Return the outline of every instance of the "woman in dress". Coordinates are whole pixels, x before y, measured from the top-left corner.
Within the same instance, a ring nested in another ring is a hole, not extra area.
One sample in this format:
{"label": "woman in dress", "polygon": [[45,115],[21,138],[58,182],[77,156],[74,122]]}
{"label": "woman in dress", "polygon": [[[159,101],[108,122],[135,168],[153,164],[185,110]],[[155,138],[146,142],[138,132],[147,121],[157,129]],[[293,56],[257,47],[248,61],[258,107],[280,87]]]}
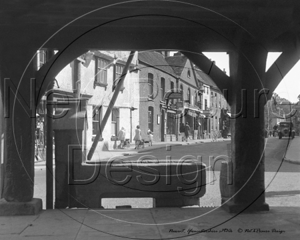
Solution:
{"label": "woman in dress", "polygon": [[140,127],[138,124],[135,130],[135,134],[134,138],[135,142],[135,149],[139,149],[140,141],[142,140],[141,136],[141,132]]}

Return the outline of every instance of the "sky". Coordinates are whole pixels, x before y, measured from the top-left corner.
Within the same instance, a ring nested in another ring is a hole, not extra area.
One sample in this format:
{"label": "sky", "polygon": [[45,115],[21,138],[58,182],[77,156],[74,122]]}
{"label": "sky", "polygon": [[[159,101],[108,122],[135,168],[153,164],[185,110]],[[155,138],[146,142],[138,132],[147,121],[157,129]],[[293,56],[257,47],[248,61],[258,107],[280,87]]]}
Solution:
{"label": "sky", "polygon": [[[274,92],[278,94],[281,98],[284,98],[288,100],[293,103],[299,102],[297,98],[300,93],[300,61],[298,61],[298,62],[288,73],[282,80]],[[205,52],[203,54],[213,61],[215,61],[216,66],[218,66],[221,70],[225,69],[227,75],[230,75],[229,68],[229,55],[225,52]],[[266,66],[266,71],[279,56],[282,53],[278,53],[272,52],[273,53],[268,53],[268,56]]]}

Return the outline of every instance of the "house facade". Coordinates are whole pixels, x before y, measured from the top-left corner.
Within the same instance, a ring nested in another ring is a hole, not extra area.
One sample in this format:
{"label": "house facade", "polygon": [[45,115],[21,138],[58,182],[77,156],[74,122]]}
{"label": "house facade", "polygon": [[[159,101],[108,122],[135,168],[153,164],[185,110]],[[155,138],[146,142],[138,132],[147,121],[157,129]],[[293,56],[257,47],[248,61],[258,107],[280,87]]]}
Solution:
{"label": "house facade", "polygon": [[166,60],[173,69],[177,77],[177,91],[182,92],[182,98],[177,100],[178,111],[180,114],[178,118],[177,129],[179,129],[180,124],[183,123],[185,124],[188,123],[190,127],[191,131],[191,139],[199,139],[200,128],[201,124],[199,120],[199,116],[201,116],[202,111],[201,107],[202,99],[202,86],[200,82],[198,82],[193,66],[192,62],[182,54],[178,52],[172,56],[166,57]]}
{"label": "house facade", "polygon": [[230,107],[225,98],[214,82],[210,77],[210,76],[205,73],[199,69],[196,69],[196,73],[198,78],[203,84],[203,103],[202,107],[204,116],[203,120],[203,138],[211,138],[215,135],[220,136],[220,133],[224,137],[226,137],[230,130]]}
{"label": "house facade", "polygon": [[140,96],[139,107],[140,125],[142,133],[142,137],[146,140],[148,128],[153,132],[154,141],[163,141],[176,140],[177,129],[176,120],[176,111],[175,102],[166,103],[165,99],[165,95],[177,86],[177,79],[172,68],[168,64],[165,59],[165,56],[160,52],[149,51],[145,52],[139,52],[138,58],[139,62],[139,84]]}
{"label": "house facade", "polygon": [[187,58],[179,52],[170,57],[169,51],[148,51],[146,52],[139,52],[138,58],[139,62],[139,86],[140,96],[139,107],[140,125],[142,132],[142,137],[147,140],[147,130],[150,129],[154,135],[154,141],[176,141],[180,140],[180,136],[179,127],[181,123],[188,123],[191,129],[191,139],[211,138],[215,134],[219,134],[220,130],[229,132],[229,106],[218,88],[210,77],[199,69],[195,68],[194,64]]}
{"label": "house facade", "polygon": [[138,72],[133,70],[137,59],[137,54],[135,54],[125,78],[124,83],[113,107],[107,122],[104,128],[100,130],[100,124],[107,110],[113,95],[115,87],[121,76],[130,52],[110,51],[89,51],[66,66],[56,77],[57,83],[55,90],[62,93],[69,94],[76,98],[83,98],[87,100],[86,108],[87,112],[85,123],[85,130],[83,134],[84,145],[88,148],[91,146],[97,134],[101,132],[101,137],[97,147],[101,150],[106,150],[116,148],[116,142],[112,138],[117,135],[119,130],[124,127],[126,131],[125,139],[131,139],[134,132],[134,126],[139,125],[139,111],[133,111],[138,108],[139,96]]}

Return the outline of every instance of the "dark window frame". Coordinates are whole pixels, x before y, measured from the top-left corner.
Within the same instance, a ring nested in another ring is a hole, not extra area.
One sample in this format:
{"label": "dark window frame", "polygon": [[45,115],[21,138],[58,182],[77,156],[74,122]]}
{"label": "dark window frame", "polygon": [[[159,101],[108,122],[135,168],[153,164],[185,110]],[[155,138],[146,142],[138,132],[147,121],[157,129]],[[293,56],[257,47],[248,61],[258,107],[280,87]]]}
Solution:
{"label": "dark window frame", "polygon": [[108,85],[107,80],[108,80],[107,71],[107,66],[109,63],[108,61],[102,58],[96,57],[95,58],[95,73],[94,88],[97,86],[104,87],[106,91],[106,89]]}
{"label": "dark window frame", "polygon": [[154,75],[152,73],[148,73],[148,90],[149,92],[148,97],[149,99],[153,99],[154,95]]}
{"label": "dark window frame", "polygon": [[[114,65],[113,74],[113,83],[112,90],[114,90],[122,75],[124,69],[124,65],[118,63]],[[120,89],[121,93],[125,89],[124,84],[123,84]]]}

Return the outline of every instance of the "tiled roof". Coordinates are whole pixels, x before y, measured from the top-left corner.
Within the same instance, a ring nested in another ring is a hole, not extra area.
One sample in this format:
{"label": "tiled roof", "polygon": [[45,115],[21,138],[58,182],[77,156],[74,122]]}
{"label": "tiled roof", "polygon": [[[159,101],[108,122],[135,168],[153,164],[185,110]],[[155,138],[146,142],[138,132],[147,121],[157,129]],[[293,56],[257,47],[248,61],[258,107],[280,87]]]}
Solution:
{"label": "tiled roof", "polygon": [[212,79],[211,79],[209,75],[208,75],[202,71],[198,69],[195,69],[195,72],[198,79],[205,84],[211,86],[212,88],[216,89],[220,90],[219,89]]}
{"label": "tiled roof", "polygon": [[185,56],[179,55],[180,56],[176,56],[166,57],[165,59],[168,63],[173,69],[176,75],[180,76],[185,66],[187,59]]}
{"label": "tiled roof", "polygon": [[154,67],[159,69],[163,71],[172,75],[174,75],[174,71],[173,70],[166,61],[163,55],[160,53],[152,51],[148,51],[146,52],[140,52],[138,53],[138,57],[139,61],[140,61]]}

